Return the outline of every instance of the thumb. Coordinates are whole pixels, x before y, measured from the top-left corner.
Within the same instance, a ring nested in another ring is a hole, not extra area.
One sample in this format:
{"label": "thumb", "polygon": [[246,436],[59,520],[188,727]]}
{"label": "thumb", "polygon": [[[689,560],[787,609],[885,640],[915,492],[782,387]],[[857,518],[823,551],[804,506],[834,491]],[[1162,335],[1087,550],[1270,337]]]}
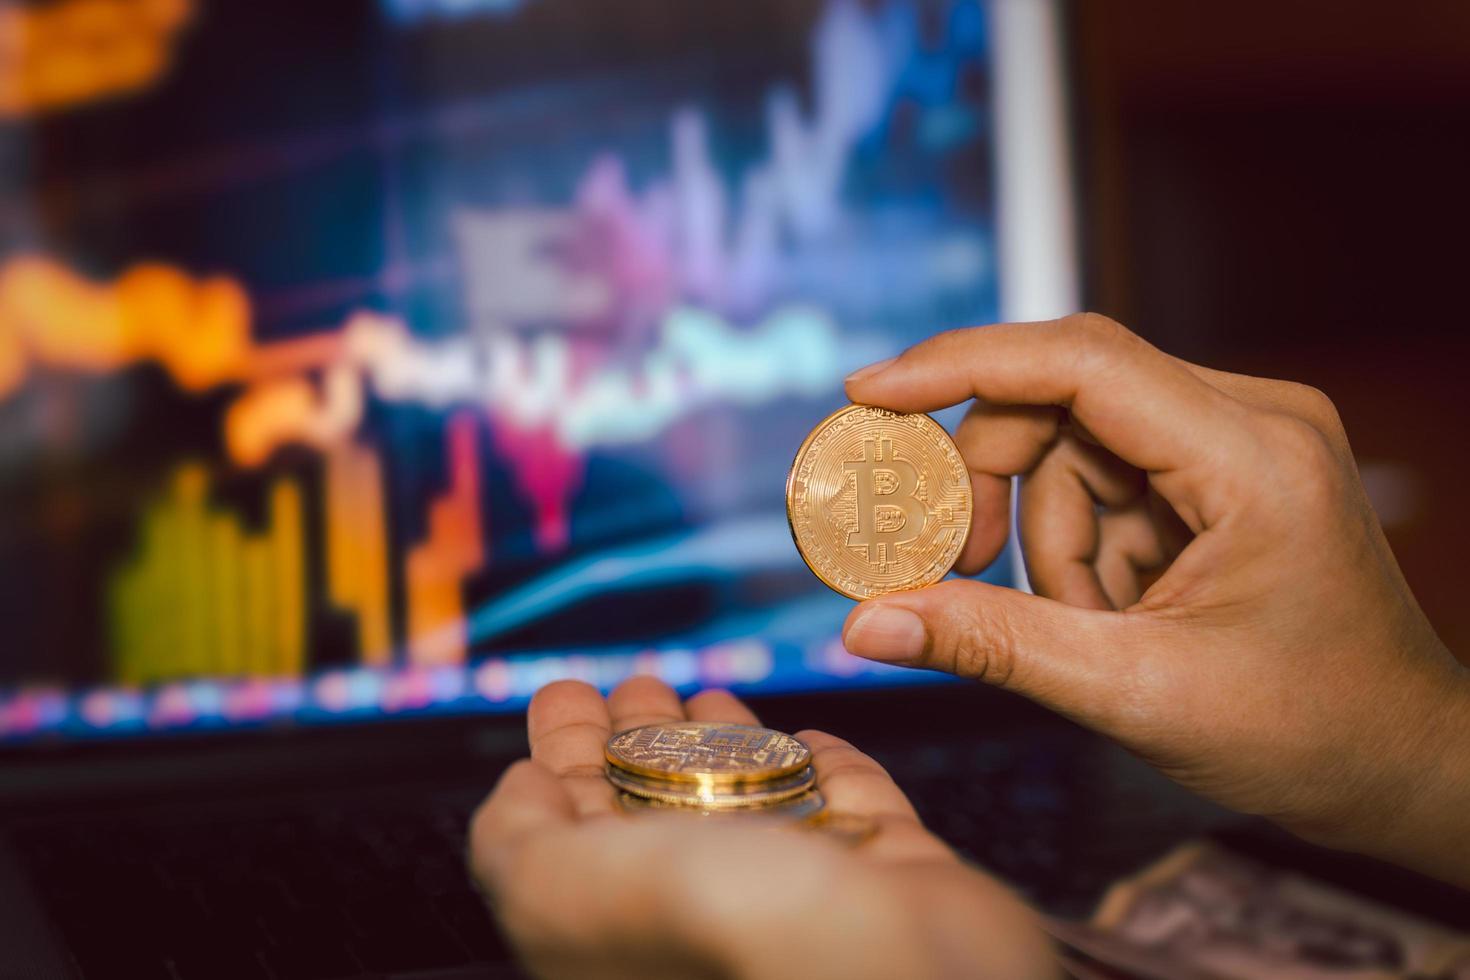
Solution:
{"label": "thumb", "polygon": [[1123,614],[1076,607],[1011,589],[968,580],[951,580],[920,590],[890,594],[862,603],[849,614],[842,633],[846,648],[856,656],[892,664],[931,669],[971,678],[1021,694],[1092,727],[1109,730],[1137,662],[1141,637]]}

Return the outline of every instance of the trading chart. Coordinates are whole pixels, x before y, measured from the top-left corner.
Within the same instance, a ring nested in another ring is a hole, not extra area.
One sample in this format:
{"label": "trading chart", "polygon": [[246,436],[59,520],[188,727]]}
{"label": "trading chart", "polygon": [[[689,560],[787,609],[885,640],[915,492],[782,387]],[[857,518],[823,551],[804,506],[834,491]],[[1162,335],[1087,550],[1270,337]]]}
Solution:
{"label": "trading chart", "polygon": [[696,4],[586,0],[255,0],[52,0],[4,10],[0,25],[0,143],[8,160],[0,200],[0,607],[8,632],[0,663],[0,735],[119,732],[408,711],[512,709],[552,676],[579,676],[605,686],[641,670],[678,684],[784,689],[893,678],[845,655],[835,634],[849,605],[806,573],[791,546],[781,502],[785,472],[805,430],[842,402],[842,376],[937,330],[994,319],[996,309],[985,8],[962,0],[745,0]]}

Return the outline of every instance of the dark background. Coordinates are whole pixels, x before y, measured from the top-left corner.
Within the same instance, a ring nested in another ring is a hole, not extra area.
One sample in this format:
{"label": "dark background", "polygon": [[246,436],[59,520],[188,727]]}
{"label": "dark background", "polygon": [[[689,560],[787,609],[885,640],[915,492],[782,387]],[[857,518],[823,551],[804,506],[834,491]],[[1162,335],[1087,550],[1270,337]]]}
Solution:
{"label": "dark background", "polygon": [[1463,509],[1470,410],[1466,384],[1470,219],[1470,4],[1448,0],[1408,3],[1243,1],[1203,4],[1163,0],[1076,0],[1073,45],[1087,302],[1177,355],[1218,368],[1302,381],[1322,389],[1336,402],[1404,573],[1441,636],[1463,658],[1470,654],[1470,604],[1462,599],[1462,557],[1470,552],[1470,521]]}

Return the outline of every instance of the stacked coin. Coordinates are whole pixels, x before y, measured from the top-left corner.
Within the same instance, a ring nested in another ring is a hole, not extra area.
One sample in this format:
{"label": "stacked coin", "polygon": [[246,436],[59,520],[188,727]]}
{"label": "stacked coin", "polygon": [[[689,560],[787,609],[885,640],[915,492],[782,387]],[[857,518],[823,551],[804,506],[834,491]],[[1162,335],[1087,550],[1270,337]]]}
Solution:
{"label": "stacked coin", "polygon": [[679,722],[645,726],[617,733],[608,740],[605,751],[607,777],[618,789],[623,809],[678,808],[708,815],[734,814],[806,819],[823,811],[823,801],[816,789],[809,748],[794,737],[771,729],[737,724],[705,722]]}

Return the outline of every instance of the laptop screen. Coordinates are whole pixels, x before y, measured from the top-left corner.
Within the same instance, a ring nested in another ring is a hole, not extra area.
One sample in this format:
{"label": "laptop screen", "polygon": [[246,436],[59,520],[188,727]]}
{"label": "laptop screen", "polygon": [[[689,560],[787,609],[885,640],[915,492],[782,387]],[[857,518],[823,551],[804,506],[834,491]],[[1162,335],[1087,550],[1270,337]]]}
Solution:
{"label": "laptop screen", "polygon": [[[518,710],[546,680],[576,676],[606,688],[632,673],[655,673],[683,690],[712,684],[752,693],[922,680],[861,662],[843,652],[837,630],[851,606],[805,569],[789,537],[782,490],[794,452],[811,426],[843,403],[843,375],[938,330],[998,318],[992,19],[968,0],[712,0],[696,4],[647,0],[40,0],[0,17],[0,230],[0,738],[95,737],[418,713]],[[1005,559],[985,575],[1010,581]]]}

